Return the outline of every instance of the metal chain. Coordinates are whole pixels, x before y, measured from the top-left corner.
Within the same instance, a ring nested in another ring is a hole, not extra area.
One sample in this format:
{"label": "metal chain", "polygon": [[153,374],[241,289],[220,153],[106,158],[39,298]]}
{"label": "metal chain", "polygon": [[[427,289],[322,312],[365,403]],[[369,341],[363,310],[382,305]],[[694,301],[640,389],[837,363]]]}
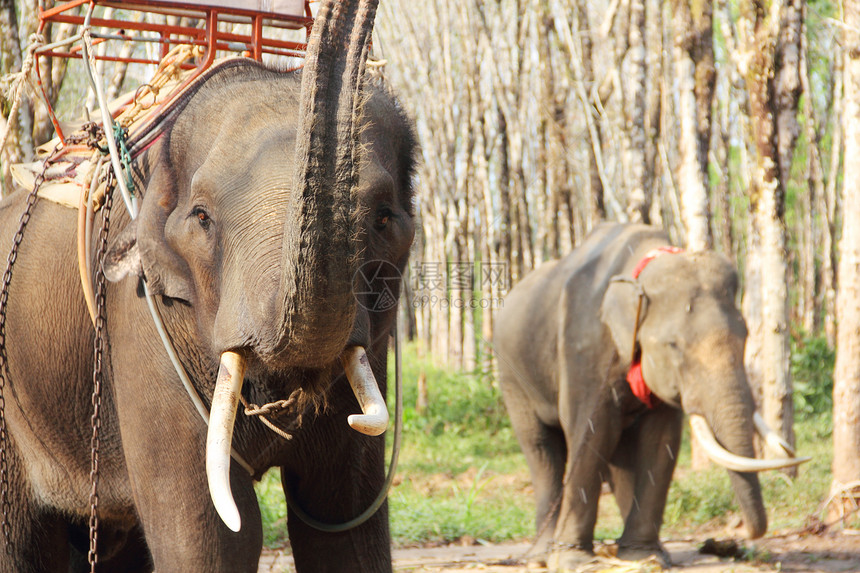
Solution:
{"label": "metal chain", "polygon": [[97,264],[96,277],[96,292],[95,297],[96,311],[94,351],[93,390],[92,396],[93,412],[91,419],[92,426],[91,449],[91,480],[88,559],[91,573],[95,573],[95,569],[98,558],[97,551],[99,518],[98,509],[99,499],[98,495],[99,471],[101,389],[103,380],[103,360],[105,348],[106,308],[105,304],[106,282],[102,266],[108,240],[110,211],[112,203],[112,185],[108,182],[103,209],[103,220],[99,235],[99,241],[96,259]]}
{"label": "metal chain", "polygon": [[30,219],[33,208],[37,201],[39,189],[44,181],[48,168],[57,153],[56,149],[49,157],[44,160],[42,171],[35,180],[33,189],[27,197],[25,210],[20,219],[19,224],[7,262],[0,289],[0,511],[2,511],[2,533],[7,554],[12,555],[11,528],[9,522],[10,505],[9,496],[9,477],[8,458],[9,440],[6,421],[4,390],[9,377],[8,360],[6,350],[6,314],[8,302],[8,292],[12,277],[12,272],[24,234],[25,229]]}

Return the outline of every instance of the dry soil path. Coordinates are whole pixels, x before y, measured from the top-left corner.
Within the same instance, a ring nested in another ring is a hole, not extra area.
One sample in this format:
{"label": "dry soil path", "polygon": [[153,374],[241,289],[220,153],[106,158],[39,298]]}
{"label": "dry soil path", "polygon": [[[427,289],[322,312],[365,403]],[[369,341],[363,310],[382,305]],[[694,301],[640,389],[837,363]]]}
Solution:
{"label": "dry soil path", "polygon": [[[757,560],[750,562],[741,562],[698,553],[699,541],[673,541],[666,544],[675,564],[671,571],[687,573],[756,573],[777,571],[791,573],[830,573],[845,572],[860,573],[860,535],[834,534],[830,535],[799,537],[773,537],[755,543]],[[521,560],[530,547],[527,543],[498,545],[450,546],[430,548],[394,549],[394,569],[398,572],[431,573],[441,572],[462,573],[486,572],[491,573],[536,573],[546,569],[531,569],[521,564]],[[620,562],[604,557],[582,568],[582,573],[602,572],[611,573],[648,573],[659,570],[652,564]],[[281,573],[294,571],[291,557],[276,553],[266,553],[261,561],[259,573]]]}

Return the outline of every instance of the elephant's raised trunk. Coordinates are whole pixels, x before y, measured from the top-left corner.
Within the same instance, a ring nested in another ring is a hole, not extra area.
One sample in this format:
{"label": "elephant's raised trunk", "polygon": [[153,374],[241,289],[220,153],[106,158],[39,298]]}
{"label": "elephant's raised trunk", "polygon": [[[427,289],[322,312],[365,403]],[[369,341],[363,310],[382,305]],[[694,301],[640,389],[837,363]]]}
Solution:
{"label": "elephant's raised trunk", "polygon": [[[324,0],[318,12],[308,47],[302,80],[296,148],[294,196],[287,209],[281,259],[282,276],[277,299],[276,322],[270,341],[261,341],[254,350],[273,366],[325,367],[343,354],[344,368],[364,414],[350,417],[349,422],[358,432],[376,436],[385,430],[388,420],[384,403],[362,348],[346,348],[357,310],[352,287],[358,260],[358,242],[352,193],[358,182],[359,148],[358,144],[362,78],[377,4],[376,0]],[[224,352],[214,394],[207,444],[207,475],[214,505],[227,526],[237,532],[242,523],[230,489],[230,458],[233,424],[244,375],[244,357],[229,350]]]}
{"label": "elephant's raised trunk", "polygon": [[283,321],[276,333],[277,341],[271,351],[281,362],[309,367],[317,367],[331,363],[343,350],[353,325],[356,309],[352,286],[358,262],[358,243],[352,192],[357,183],[360,148],[358,144],[362,79],[377,4],[375,0],[328,0],[320,7],[310,40],[303,73],[296,150],[295,200],[289,206],[285,224],[282,255],[282,275],[278,301],[282,308],[279,314]]}

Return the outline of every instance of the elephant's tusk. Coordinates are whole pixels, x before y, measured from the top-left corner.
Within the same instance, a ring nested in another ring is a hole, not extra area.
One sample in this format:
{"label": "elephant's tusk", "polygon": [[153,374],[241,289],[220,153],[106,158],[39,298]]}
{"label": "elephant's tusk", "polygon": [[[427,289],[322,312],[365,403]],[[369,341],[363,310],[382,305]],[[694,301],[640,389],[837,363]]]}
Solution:
{"label": "elephant's tusk", "polygon": [[221,361],[212,401],[206,447],[206,469],[211,499],[217,512],[225,524],[234,532],[239,532],[241,525],[241,519],[231,491],[230,478],[231,447],[234,421],[244,377],[245,359],[235,352],[224,352],[221,356]]}
{"label": "elephant's tusk", "polygon": [[810,457],[763,460],[744,457],[733,454],[721,446],[717,441],[707,421],[701,415],[690,415],[690,422],[692,433],[702,446],[705,452],[712,461],[733,471],[746,472],[757,472],[795,466],[810,460]]}
{"label": "elephant's tusk", "polygon": [[386,405],[382,397],[366,355],[365,349],[359,346],[353,346],[346,349],[341,358],[347,377],[362,410],[363,415],[350,415],[347,420],[350,426],[357,431],[367,435],[376,436],[381,434],[387,429],[389,417]]}
{"label": "elephant's tusk", "polygon": [[759,412],[755,412],[753,418],[754,423],[757,431],[771,450],[779,455],[784,455],[791,458],[796,456],[795,450],[777,433],[769,427]]}

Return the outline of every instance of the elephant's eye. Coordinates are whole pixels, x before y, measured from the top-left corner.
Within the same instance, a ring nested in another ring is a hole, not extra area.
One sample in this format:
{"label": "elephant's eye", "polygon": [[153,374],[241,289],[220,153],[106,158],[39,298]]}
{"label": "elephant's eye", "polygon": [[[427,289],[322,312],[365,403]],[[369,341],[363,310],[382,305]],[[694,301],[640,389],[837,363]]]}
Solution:
{"label": "elephant's eye", "polygon": [[208,229],[211,223],[211,219],[205,209],[197,205],[192,211],[192,215],[196,217],[201,226],[205,229]]}
{"label": "elephant's eye", "polygon": [[388,207],[380,207],[377,211],[375,223],[376,230],[383,230],[387,225],[390,219],[393,215],[392,210]]}

